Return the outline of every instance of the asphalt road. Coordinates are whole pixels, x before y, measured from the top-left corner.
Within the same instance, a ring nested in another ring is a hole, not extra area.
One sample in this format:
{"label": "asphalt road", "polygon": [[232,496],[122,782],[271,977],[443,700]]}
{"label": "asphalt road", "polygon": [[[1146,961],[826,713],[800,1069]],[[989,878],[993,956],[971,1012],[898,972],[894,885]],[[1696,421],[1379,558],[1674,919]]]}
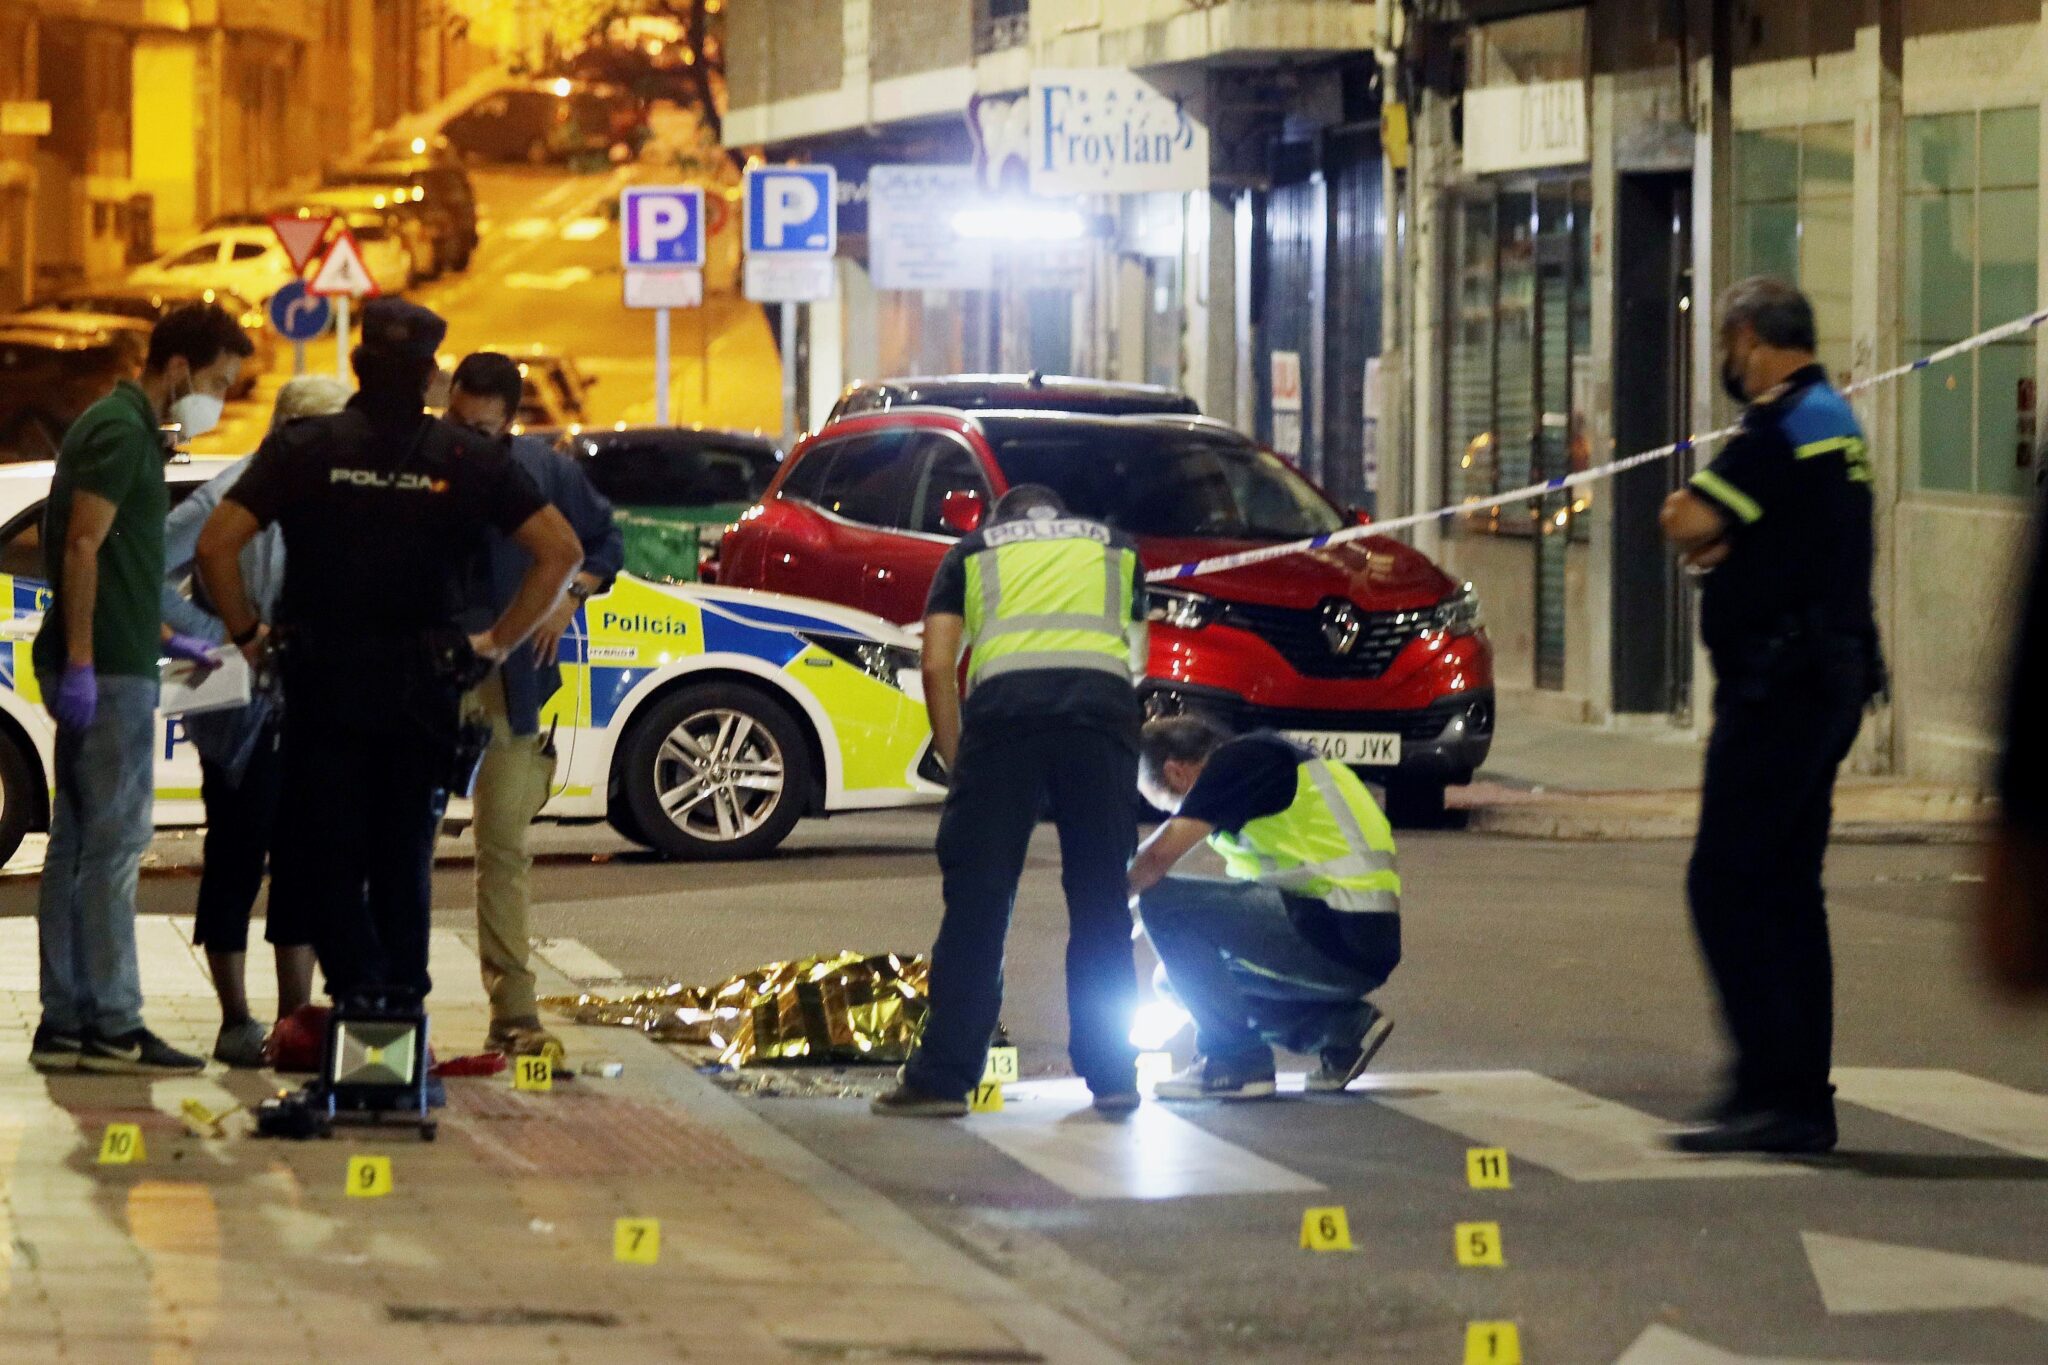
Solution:
{"label": "asphalt road", "polygon": [[[1516,1321],[1527,1361],[1707,1365],[1732,1360],[2035,1363],[2048,1358],[2048,1019],[2013,1016],[1987,1004],[1962,963],[1962,927],[1976,854],[1968,845],[1839,847],[1828,869],[1839,970],[1843,1152],[1816,1163],[1682,1162],[1659,1156],[1650,1136],[1711,1094],[1719,1048],[1679,894],[1685,847],[1672,842],[1551,844],[1441,831],[1404,837],[1407,959],[1380,998],[1400,1023],[1362,1093],[1246,1106],[1149,1107],[1137,1123],[1116,1128],[1083,1111],[1065,1062],[1057,853],[1048,836],[1033,851],[1015,916],[1003,1014],[1027,1073],[1002,1113],[950,1124],[879,1120],[837,1090],[878,1088],[886,1073],[847,1073],[817,1096],[751,1099],[761,1116],[1145,1361],[1456,1361],[1468,1321]],[[536,880],[537,934],[577,940],[631,978],[707,982],[766,961],[836,950],[923,950],[939,915],[929,811],[809,822],[772,861],[740,865],[673,865],[630,852],[600,827],[553,832]],[[1304,1209],[1344,1207],[1357,1251],[1319,1256],[1296,1245]],[[1498,1222],[1505,1266],[1463,1269],[1452,1259],[1455,1224]],[[436,874],[438,923],[463,928],[473,904],[466,867],[451,865]],[[1468,1189],[1465,1152],[1476,1145],[1509,1150],[1512,1190]],[[172,876],[143,882],[143,913],[189,913],[195,882]],[[0,913],[32,913],[33,882],[0,884]]]}

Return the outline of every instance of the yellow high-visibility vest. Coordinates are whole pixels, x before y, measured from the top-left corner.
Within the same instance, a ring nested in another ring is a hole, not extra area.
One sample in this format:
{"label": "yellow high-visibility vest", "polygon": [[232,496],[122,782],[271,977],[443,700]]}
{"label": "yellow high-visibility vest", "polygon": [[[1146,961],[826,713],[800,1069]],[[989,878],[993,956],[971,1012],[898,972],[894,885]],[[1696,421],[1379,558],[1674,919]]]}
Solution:
{"label": "yellow high-visibility vest", "polygon": [[1318,758],[1299,764],[1295,798],[1285,810],[1247,822],[1235,836],[1218,830],[1208,841],[1224,859],[1229,876],[1264,883],[1294,895],[1320,900],[1335,910],[1362,913],[1398,913],[1401,882],[1395,867],[1396,844],[1388,821],[1365,786],[1350,769]]}
{"label": "yellow high-visibility vest", "polygon": [[1085,669],[1111,673],[1127,681],[1135,679],[1130,635],[1134,613],[1131,588],[1137,559],[1133,550],[1113,543],[1108,528],[1079,518],[1010,521],[984,531],[984,545],[965,561],[965,620],[967,641],[972,650],[968,673],[970,685],[1009,673],[1048,669]]}

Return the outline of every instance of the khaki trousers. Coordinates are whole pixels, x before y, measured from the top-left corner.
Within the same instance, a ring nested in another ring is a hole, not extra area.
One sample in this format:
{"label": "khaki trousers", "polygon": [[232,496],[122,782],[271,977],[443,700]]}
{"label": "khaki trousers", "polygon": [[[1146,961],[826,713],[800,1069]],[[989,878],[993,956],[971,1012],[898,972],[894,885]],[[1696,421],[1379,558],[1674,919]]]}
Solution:
{"label": "khaki trousers", "polygon": [[527,831],[550,794],[556,761],[541,735],[515,736],[508,722],[502,676],[495,673],[466,698],[470,715],[490,725],[491,737],[477,773],[473,799],[473,832],[476,848],[476,895],[482,980],[489,997],[493,1025],[538,1022],[534,975],[530,968],[530,874],[533,860],[527,848]]}

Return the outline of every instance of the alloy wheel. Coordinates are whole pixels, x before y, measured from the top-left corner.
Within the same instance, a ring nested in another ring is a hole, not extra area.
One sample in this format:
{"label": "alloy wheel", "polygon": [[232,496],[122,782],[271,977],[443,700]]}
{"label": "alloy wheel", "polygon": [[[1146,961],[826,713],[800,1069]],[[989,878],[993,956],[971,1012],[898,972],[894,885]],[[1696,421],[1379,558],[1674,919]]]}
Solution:
{"label": "alloy wheel", "polygon": [[785,760],[780,746],[766,727],[742,711],[719,708],[693,712],[668,732],[655,756],[654,789],[662,811],[678,828],[704,841],[732,841],[748,835],[772,818],[785,793]]}

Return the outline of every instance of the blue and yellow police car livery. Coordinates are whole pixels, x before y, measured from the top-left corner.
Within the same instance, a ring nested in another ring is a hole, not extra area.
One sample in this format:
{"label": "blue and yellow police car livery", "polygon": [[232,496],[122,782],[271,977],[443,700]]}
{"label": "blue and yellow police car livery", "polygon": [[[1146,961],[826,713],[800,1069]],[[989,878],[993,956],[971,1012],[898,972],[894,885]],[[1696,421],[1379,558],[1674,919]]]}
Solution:
{"label": "blue and yellow police car livery", "polygon": [[[541,714],[558,754],[554,793],[541,815],[564,820],[606,820],[635,841],[677,857],[746,858],[770,852],[802,816],[930,803],[943,797],[922,701],[916,639],[900,628],[863,612],[807,599],[699,584],[657,584],[622,576],[610,592],[587,603],[562,643],[563,686]],[[46,604],[39,527],[53,467],[43,463],[0,468],[0,586],[13,606],[0,653],[0,859],[11,856],[26,832],[46,827],[54,734],[29,665],[29,645]],[[157,821],[161,827],[202,823],[198,760],[178,720],[158,718]],[[173,500],[222,471],[231,461],[195,458],[168,468]]]}

